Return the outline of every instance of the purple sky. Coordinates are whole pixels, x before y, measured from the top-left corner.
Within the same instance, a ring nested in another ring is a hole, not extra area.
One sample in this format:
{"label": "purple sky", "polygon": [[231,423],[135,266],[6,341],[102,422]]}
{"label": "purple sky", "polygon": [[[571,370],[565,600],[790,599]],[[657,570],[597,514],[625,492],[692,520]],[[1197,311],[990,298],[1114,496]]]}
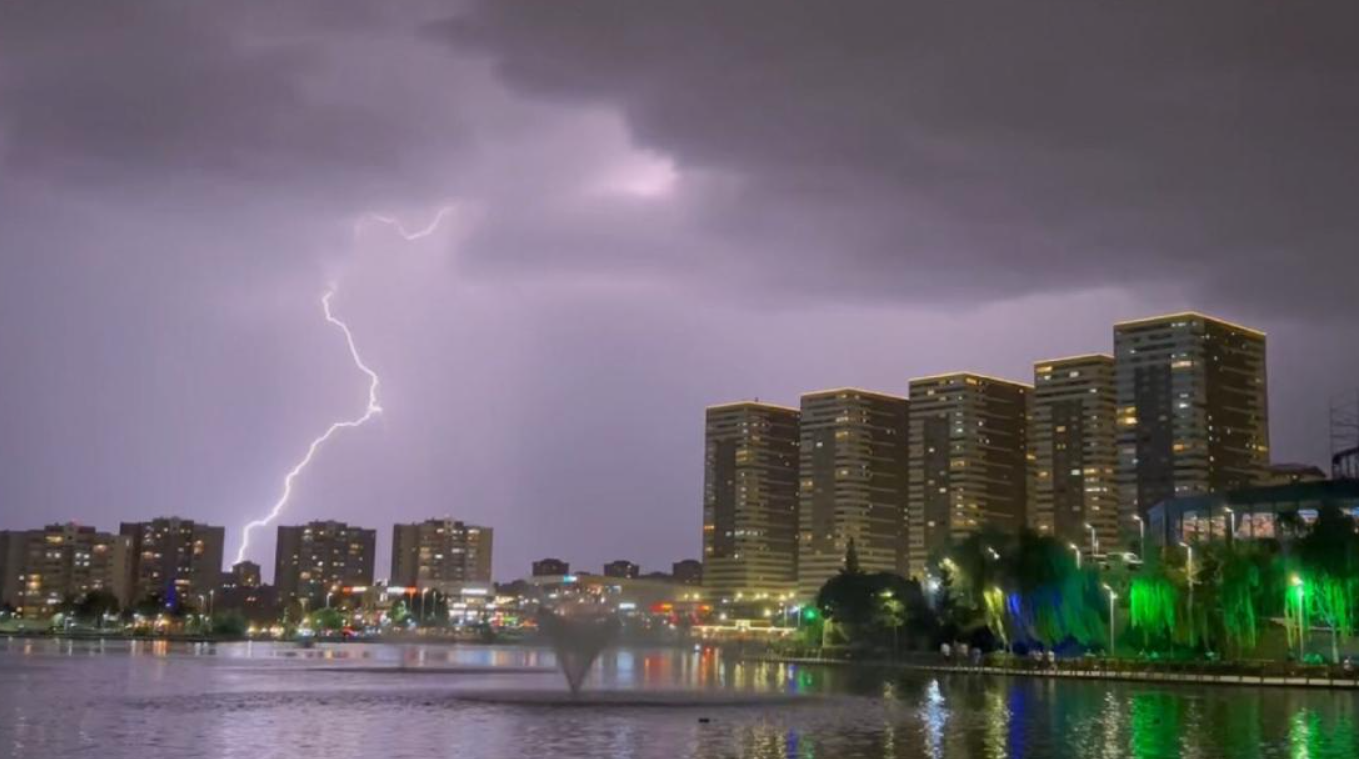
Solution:
{"label": "purple sky", "polygon": [[[379,575],[386,575],[391,522],[449,515],[496,528],[496,577],[522,576],[532,558],[556,554],[587,570],[620,557],[657,569],[700,552],[703,405],[754,396],[794,405],[800,391],[850,384],[902,393],[910,376],[965,368],[1028,380],[1033,360],[1109,348],[1113,321],[1190,306],[1268,330],[1275,460],[1326,461],[1328,396],[1359,386],[1359,51],[1354,3],[870,2],[843,4],[771,1],[362,3],[345,0],[225,3],[141,0],[130,3],[16,2],[0,3],[0,529],[74,519],[115,530],[119,520],[175,514],[227,525],[233,555],[242,523],[269,511],[286,472],[328,423],[363,413],[366,385],[319,306],[326,285],[382,384],[383,416],[334,439],[301,478],[283,523],[333,517],[380,529]],[[381,225],[354,226],[370,210],[420,226],[446,204],[457,209],[435,235],[409,243]],[[273,528],[257,533],[251,557],[272,566]]]}

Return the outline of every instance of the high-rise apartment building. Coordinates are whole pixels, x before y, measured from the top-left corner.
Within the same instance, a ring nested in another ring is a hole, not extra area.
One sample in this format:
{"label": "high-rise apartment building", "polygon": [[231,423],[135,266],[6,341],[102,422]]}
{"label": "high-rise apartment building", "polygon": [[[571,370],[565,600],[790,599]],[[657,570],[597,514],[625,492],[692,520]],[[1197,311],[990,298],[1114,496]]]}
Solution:
{"label": "high-rise apartment building", "polygon": [[1100,353],[1038,362],[1035,366],[1031,424],[1029,433],[1033,464],[1028,518],[1030,526],[1039,532],[1079,545],[1086,552],[1103,552],[1118,546],[1120,525],[1115,475],[1117,464],[1114,357]]}
{"label": "high-rise apartment building", "polygon": [[798,594],[811,598],[827,580],[841,570],[850,540],[854,542],[860,565],[865,571],[907,571],[906,519],[908,496],[909,430],[909,401],[902,397],[852,388],[843,388],[804,394],[801,401],[799,488]]}
{"label": "high-rise apartment building", "polygon": [[157,598],[167,603],[187,601],[196,594],[205,594],[217,587],[221,579],[225,532],[224,527],[206,525],[192,520],[169,517],[143,522],[123,522],[119,533],[130,540],[130,589],[134,600]]}
{"label": "high-rise apartment building", "polygon": [[1121,512],[1130,523],[1134,515],[1145,518],[1148,510],[1163,499],[1200,493],[1236,490],[1255,484],[1267,472],[1269,445],[1265,336],[1262,332],[1193,312],[1187,312],[1120,323],[1115,326],[1118,467],[1117,480]]}
{"label": "high-rise apartment building", "polygon": [[371,585],[374,577],[375,530],[356,527],[338,521],[314,521],[303,526],[279,526],[276,548],[275,585],[280,603],[285,603],[304,598],[314,604],[338,587]]}
{"label": "high-rise apartment building", "polygon": [[706,409],[704,503],[704,585],[715,600],[756,600],[790,593],[795,589],[798,504],[799,410],[753,400],[713,406]]}
{"label": "high-rise apartment building", "polygon": [[1027,434],[1031,385],[969,373],[956,373],[915,379],[910,381],[910,473],[908,519],[909,571],[914,577],[923,575],[931,558],[950,544],[986,527],[1015,533],[1025,524],[1028,481]]}
{"label": "high-rise apartment building", "polygon": [[393,585],[422,588],[433,588],[446,591],[463,583],[476,582],[485,583],[491,581],[492,529],[445,518],[427,520],[421,523],[394,525],[392,550],[391,581]]}
{"label": "high-rise apartment building", "polygon": [[0,602],[13,606],[21,616],[32,619],[49,617],[66,598],[78,599],[92,591],[108,591],[123,605],[128,604],[128,540],[122,536],[98,532],[95,528],[71,523],[51,525],[37,530],[0,532]]}

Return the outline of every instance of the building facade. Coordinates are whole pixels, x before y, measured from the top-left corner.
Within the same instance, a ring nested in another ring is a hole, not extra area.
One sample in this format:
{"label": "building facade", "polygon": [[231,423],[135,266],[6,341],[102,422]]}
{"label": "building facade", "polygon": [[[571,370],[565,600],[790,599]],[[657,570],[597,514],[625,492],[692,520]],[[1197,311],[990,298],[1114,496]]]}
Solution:
{"label": "building facade", "polygon": [[93,591],[105,591],[113,595],[123,607],[129,603],[128,540],[122,536],[99,532],[95,528],[70,523],[52,525],[36,530],[0,531],[0,602],[13,607],[21,617],[39,619],[51,616],[66,599],[76,600]]}
{"label": "building facade", "polygon": [[[1192,495],[1163,500],[1148,510],[1146,521],[1146,540],[1150,546],[1166,547],[1225,539],[1238,540],[1291,540],[1299,528],[1304,529],[1315,520],[1322,507],[1334,507],[1354,519],[1359,530],[1359,480],[1312,480],[1223,492]],[[1291,528],[1288,521],[1295,517],[1298,524]]]}
{"label": "building facade", "polygon": [[570,574],[570,566],[569,562],[555,558],[548,557],[531,563],[531,576],[535,577],[556,576],[564,576]]}
{"label": "building facade", "polygon": [[703,506],[704,584],[714,598],[729,602],[787,594],[795,590],[798,510],[799,410],[756,401],[717,405],[706,409],[704,502]]}
{"label": "building facade", "polygon": [[673,563],[671,576],[675,582],[687,585],[702,585],[703,577],[703,567],[702,562],[692,559],[685,559]]}
{"label": "building facade", "polygon": [[813,597],[825,582],[842,568],[849,542],[854,542],[861,567],[866,571],[907,572],[906,518],[908,498],[909,430],[909,401],[905,398],[851,387],[804,394],[801,400],[799,490],[798,594],[804,598]]}
{"label": "building facade", "polygon": [[908,530],[910,575],[923,576],[931,559],[951,543],[988,527],[1013,534],[1025,526],[1029,475],[1027,441],[1031,385],[969,373],[954,373],[910,380],[910,444]]}
{"label": "building facade", "polygon": [[629,578],[634,579],[640,577],[640,566],[633,562],[621,559],[606,563],[603,567],[603,574],[606,577],[617,578]]}
{"label": "building facade", "polygon": [[192,520],[169,517],[142,522],[125,522],[120,525],[120,534],[129,539],[130,587],[133,600],[158,599],[170,604],[181,602],[191,604],[194,596],[207,593],[218,586],[222,572],[225,532],[224,527],[206,525]]}
{"label": "building facade", "polygon": [[1030,439],[1033,473],[1028,516],[1030,527],[1040,532],[1080,546],[1085,552],[1100,553],[1120,545],[1120,524],[1115,476],[1117,467],[1115,373],[1113,356],[1094,354],[1035,363]]}
{"label": "building facade", "polygon": [[1248,488],[1264,478],[1269,462],[1269,444],[1265,333],[1191,312],[1120,323],[1115,327],[1118,445],[1117,485],[1125,529],[1132,529],[1133,516],[1145,518],[1150,507],[1169,498]]}
{"label": "building facade", "polygon": [[490,582],[493,532],[491,528],[472,525],[450,519],[431,519],[421,523],[393,525],[391,584],[409,587],[445,589],[468,582]]}
{"label": "building facade", "polygon": [[326,594],[344,586],[368,586],[373,584],[376,531],[333,521],[314,521],[303,526],[279,526],[276,547],[275,586],[280,604],[303,599],[312,604],[324,599]]}

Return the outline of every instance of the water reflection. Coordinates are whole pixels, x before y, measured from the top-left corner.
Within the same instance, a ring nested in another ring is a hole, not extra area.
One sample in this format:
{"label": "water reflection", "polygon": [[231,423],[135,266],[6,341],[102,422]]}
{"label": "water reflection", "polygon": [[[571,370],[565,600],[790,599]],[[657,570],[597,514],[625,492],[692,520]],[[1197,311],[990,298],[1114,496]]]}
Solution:
{"label": "water reflection", "polygon": [[43,757],[85,752],[106,757],[270,756],[303,751],[335,759],[376,755],[487,757],[515,756],[726,757],[765,759],[956,757],[1308,757],[1359,757],[1355,695],[1350,692],[1214,688],[1011,678],[906,675],[872,668],[789,665],[735,659],[714,650],[620,650],[605,652],[593,672],[586,695],[606,702],[580,709],[565,693],[550,652],[527,647],[334,645],[305,649],[267,644],[234,645],[0,640],[0,756]]}

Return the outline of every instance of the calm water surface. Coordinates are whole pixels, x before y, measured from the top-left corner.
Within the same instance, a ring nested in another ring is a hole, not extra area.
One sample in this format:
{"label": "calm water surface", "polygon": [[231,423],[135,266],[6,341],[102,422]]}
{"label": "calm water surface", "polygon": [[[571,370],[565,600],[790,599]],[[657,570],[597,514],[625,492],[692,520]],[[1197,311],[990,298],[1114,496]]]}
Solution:
{"label": "calm water surface", "polygon": [[584,700],[571,700],[548,652],[516,647],[337,645],[304,650],[277,644],[175,645],[160,643],[86,643],[0,639],[0,756],[133,758],[314,756],[335,759],[351,757],[696,757],[823,758],[861,757],[1359,757],[1359,699],[1350,693],[1277,689],[1215,688],[961,676],[895,675],[875,670],[743,663],[708,653],[662,650],[620,650],[606,653],[596,666]]}

